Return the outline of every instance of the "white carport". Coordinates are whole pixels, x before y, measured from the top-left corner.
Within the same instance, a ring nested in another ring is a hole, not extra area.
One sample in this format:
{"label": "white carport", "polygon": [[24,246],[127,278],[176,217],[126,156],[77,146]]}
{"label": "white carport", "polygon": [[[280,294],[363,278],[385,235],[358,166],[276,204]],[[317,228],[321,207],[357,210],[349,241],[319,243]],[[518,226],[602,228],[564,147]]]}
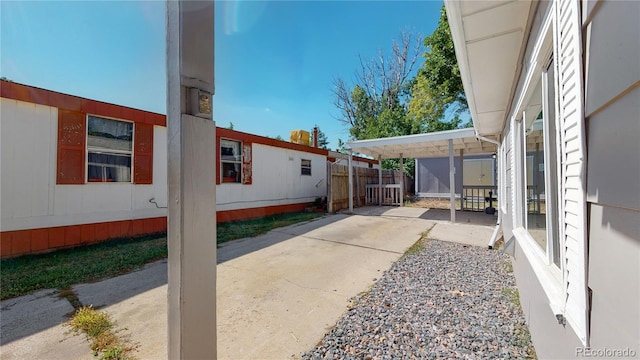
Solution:
{"label": "white carport", "polygon": [[[455,179],[454,154],[458,153],[461,157],[465,154],[484,154],[496,152],[497,141],[490,139],[479,140],[473,128],[468,128],[431,133],[401,136],[385,138],[351,141],[347,142],[346,147],[350,150],[349,163],[349,211],[353,213],[353,200],[352,157],[353,151],[380,159],[400,158],[400,169],[402,174],[403,160],[406,157],[420,158],[449,156],[450,195],[451,209],[451,222],[455,222]],[[382,182],[380,177],[378,182],[379,190],[379,202],[382,203]],[[403,200],[404,192],[402,184],[399,197]]]}

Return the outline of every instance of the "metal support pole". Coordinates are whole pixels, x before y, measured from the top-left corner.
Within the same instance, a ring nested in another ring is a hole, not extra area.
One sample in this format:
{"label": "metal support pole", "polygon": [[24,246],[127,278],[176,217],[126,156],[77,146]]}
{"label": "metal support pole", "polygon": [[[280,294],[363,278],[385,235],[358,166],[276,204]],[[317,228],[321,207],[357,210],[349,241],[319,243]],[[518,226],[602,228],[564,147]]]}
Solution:
{"label": "metal support pole", "polygon": [[450,212],[451,222],[455,224],[455,172],[454,159],[453,140],[449,138],[448,142],[449,150],[449,163],[450,197]]}
{"label": "metal support pole", "polygon": [[400,153],[400,200],[400,206],[404,206],[404,181],[403,160],[403,155],[404,154]]}
{"label": "metal support pole", "polygon": [[419,175],[418,166],[418,158],[414,158],[414,195],[416,195],[419,193],[418,180],[418,173]]}
{"label": "metal support pole", "polygon": [[349,197],[348,201],[349,207],[349,212],[353,214],[353,178],[352,163],[353,151],[349,149],[348,168],[348,184],[349,190],[348,188]]}
{"label": "metal support pole", "polygon": [[379,206],[381,206],[383,197],[382,196],[382,162],[381,164],[382,156],[380,155],[378,155],[378,162],[379,166],[378,173],[378,183],[379,187],[378,191],[379,199]]}
{"label": "metal support pole", "polygon": [[167,1],[167,121],[168,143],[168,286],[167,294],[168,308],[168,359],[196,359],[213,358],[217,357],[216,318],[216,169],[214,165],[217,154],[215,124],[212,120],[212,96],[214,89],[214,3],[210,1]]}
{"label": "metal support pole", "polygon": [[464,150],[460,149],[460,159],[459,164],[460,174],[459,178],[461,186],[461,192],[460,201],[461,211],[464,210],[463,201],[465,194],[464,185],[464,171],[463,173],[464,165]]}

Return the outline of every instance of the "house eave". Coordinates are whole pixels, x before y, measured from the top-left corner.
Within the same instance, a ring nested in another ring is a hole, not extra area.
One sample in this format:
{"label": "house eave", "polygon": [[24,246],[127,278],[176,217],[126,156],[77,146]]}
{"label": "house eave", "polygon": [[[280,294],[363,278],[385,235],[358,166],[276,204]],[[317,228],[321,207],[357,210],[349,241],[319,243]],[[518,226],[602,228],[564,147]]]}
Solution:
{"label": "house eave", "polygon": [[444,0],[456,54],[474,128],[480,136],[498,136],[504,127],[519,74],[531,19],[538,1],[460,1]]}

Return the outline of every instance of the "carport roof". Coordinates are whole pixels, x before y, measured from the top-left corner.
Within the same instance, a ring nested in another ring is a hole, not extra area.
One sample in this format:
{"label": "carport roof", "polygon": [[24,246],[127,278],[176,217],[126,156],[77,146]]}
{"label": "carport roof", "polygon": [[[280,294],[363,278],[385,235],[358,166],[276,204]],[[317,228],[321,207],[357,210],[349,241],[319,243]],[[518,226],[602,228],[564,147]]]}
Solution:
{"label": "carport roof", "polygon": [[421,134],[364,140],[350,141],[346,143],[346,147],[356,152],[368,155],[378,159],[379,154],[383,158],[389,158],[412,157],[416,158],[433,157],[445,157],[449,155],[449,140],[452,140],[455,153],[458,154],[462,149],[464,154],[484,154],[496,152],[496,145],[489,142],[481,141],[476,137],[474,128],[468,128]]}

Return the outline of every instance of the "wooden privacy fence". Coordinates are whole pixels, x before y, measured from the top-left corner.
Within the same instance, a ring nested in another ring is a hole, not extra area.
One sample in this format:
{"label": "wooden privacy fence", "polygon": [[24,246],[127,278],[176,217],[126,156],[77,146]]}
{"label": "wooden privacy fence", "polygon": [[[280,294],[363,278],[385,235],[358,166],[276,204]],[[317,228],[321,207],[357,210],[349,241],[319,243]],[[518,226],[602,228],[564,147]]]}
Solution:
{"label": "wooden privacy fence", "polygon": [[[327,200],[329,212],[335,212],[349,207],[349,194],[348,165],[343,165],[335,164],[327,162]],[[358,167],[354,166],[352,171],[353,181],[353,190],[354,198],[353,203],[354,207],[363,206],[367,204],[367,185],[378,184],[378,169],[366,168]],[[399,170],[382,170],[382,184],[400,184],[401,174]],[[405,190],[408,181],[405,177]],[[377,197],[373,202],[377,205]]]}

